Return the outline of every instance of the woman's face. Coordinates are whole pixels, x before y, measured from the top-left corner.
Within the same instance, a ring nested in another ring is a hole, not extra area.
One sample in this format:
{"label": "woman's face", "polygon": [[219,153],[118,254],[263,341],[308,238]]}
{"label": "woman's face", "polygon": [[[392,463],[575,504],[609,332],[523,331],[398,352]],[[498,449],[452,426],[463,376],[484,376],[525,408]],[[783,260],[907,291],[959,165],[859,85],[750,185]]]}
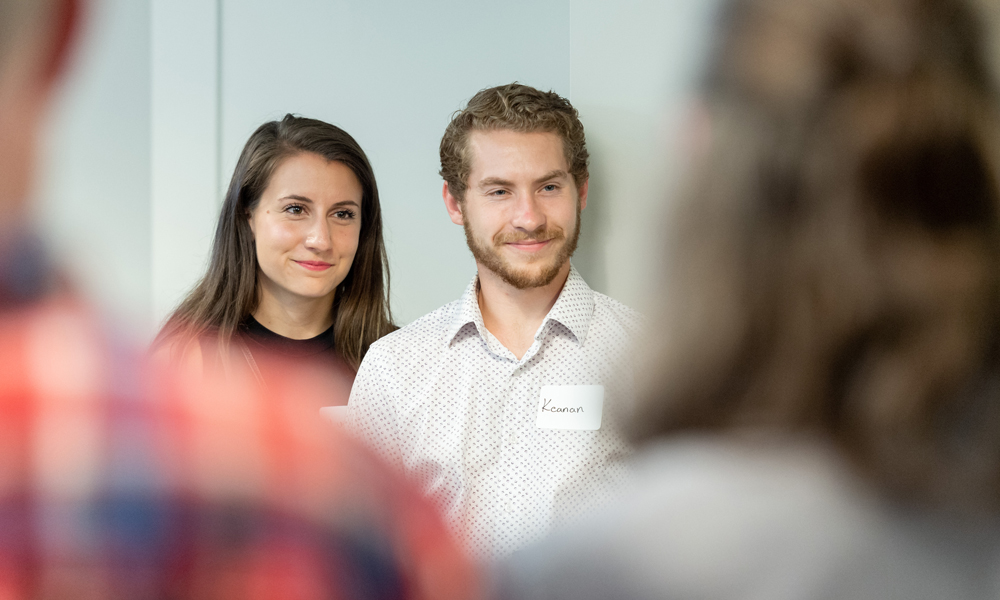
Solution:
{"label": "woman's face", "polygon": [[337,286],[346,278],[358,247],[361,222],[362,187],[351,169],[340,162],[330,161],[316,154],[304,152],[283,160],[275,170],[267,187],[248,220],[253,233],[260,272],[259,281],[263,301],[273,299],[285,306],[322,301],[332,304]]}

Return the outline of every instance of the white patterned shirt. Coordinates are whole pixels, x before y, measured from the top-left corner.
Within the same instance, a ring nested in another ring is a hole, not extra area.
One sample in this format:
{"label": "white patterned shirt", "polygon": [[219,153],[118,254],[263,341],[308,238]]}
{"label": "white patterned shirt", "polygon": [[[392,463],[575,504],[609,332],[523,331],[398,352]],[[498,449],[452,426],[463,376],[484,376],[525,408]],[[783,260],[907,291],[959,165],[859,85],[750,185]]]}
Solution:
{"label": "white patterned shirt", "polygon": [[[573,267],[560,294],[534,336],[534,343],[519,360],[485,328],[477,299],[478,278],[474,278],[462,298],[423,317],[372,345],[359,369],[350,398],[348,419],[353,429],[389,461],[405,470],[437,504],[472,554],[485,560],[504,556],[546,535],[552,526],[612,499],[628,475],[626,461],[631,447],[619,432],[621,420],[634,400],[633,346],[642,322],[639,314],[611,298],[591,290]],[[536,428],[540,389],[548,385],[604,385],[603,421],[598,431]]]}

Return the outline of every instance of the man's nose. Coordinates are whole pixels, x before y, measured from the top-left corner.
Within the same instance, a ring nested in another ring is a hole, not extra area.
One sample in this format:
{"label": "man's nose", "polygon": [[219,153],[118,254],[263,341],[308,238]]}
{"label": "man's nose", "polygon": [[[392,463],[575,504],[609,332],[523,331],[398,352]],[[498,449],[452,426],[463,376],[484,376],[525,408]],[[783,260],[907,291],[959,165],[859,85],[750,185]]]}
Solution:
{"label": "man's nose", "polygon": [[529,193],[520,196],[516,201],[514,218],[510,224],[514,227],[528,231],[534,231],[545,224],[545,216],[541,209],[539,201],[533,193]]}

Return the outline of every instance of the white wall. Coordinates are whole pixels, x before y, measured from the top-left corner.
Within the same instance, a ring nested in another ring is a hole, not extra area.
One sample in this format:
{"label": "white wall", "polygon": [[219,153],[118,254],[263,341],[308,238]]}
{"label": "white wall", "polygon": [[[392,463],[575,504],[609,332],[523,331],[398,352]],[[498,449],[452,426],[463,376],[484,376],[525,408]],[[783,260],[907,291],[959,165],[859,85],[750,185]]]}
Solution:
{"label": "white wall", "polygon": [[[392,305],[398,322],[406,323],[460,296],[475,269],[460,228],[450,222],[442,206],[437,147],[451,113],[481,88],[515,80],[567,94],[570,90],[569,0],[512,0],[502,3],[474,3],[461,0],[426,3],[398,0],[377,2],[288,0],[283,2],[223,0],[223,172],[230,174],[245,140],[261,122],[292,112],[336,123],[355,137],[370,157],[379,186],[392,282]],[[536,26],[526,27],[523,14],[532,14]]]}
{"label": "white wall", "polygon": [[216,0],[149,0],[151,8],[150,31],[150,72],[151,88],[150,139],[152,225],[151,229],[152,315],[157,323],[171,311],[206,270],[218,207],[220,98],[219,93],[219,10]]}
{"label": "white wall", "polygon": [[77,255],[81,278],[100,300],[132,315],[146,337],[203,272],[221,196],[245,139],[261,122],[293,112],[334,122],[355,136],[369,155],[379,182],[392,275],[393,310],[402,324],[459,296],[475,270],[460,228],[448,221],[440,199],[437,147],[449,115],[481,88],[516,80],[568,96],[581,112],[593,158],[590,204],[584,214],[584,232],[575,262],[594,288],[641,307],[650,261],[644,240],[656,234],[655,215],[673,180],[663,166],[672,163],[676,134],[714,0],[623,0],[614,4],[595,0],[508,1],[503,4],[446,0],[434,2],[339,0],[105,0],[96,4],[90,38],[80,57],[82,69],[69,87],[52,132],[56,148],[47,173],[49,218],[42,225],[58,241],[87,249]]}
{"label": "white wall", "polygon": [[601,0],[573,0],[571,10],[571,101],[579,111],[587,133],[588,148],[592,156],[590,198],[583,219],[582,242],[574,261],[591,286],[645,312],[656,300],[649,297],[650,276],[658,272],[664,205],[675,186],[683,152],[683,130],[717,5],[717,0],[619,0],[612,4]]}
{"label": "white wall", "polygon": [[68,267],[69,275],[88,297],[106,308],[124,332],[132,332],[143,340],[151,334],[153,315],[150,302],[152,284],[151,265],[150,147],[149,4],[141,0],[105,0],[93,3],[69,77],[56,102],[48,135],[48,149],[40,173],[36,216],[42,233],[47,237],[59,263]]}

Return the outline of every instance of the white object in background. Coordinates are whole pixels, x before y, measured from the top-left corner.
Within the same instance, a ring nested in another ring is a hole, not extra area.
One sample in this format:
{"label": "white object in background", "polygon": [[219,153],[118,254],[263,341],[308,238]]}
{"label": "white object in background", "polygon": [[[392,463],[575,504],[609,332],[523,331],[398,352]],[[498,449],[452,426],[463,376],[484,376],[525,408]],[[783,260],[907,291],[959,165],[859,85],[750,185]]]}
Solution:
{"label": "white object in background", "polygon": [[331,406],[319,408],[320,416],[334,424],[342,426],[346,424],[348,412],[348,406]]}

